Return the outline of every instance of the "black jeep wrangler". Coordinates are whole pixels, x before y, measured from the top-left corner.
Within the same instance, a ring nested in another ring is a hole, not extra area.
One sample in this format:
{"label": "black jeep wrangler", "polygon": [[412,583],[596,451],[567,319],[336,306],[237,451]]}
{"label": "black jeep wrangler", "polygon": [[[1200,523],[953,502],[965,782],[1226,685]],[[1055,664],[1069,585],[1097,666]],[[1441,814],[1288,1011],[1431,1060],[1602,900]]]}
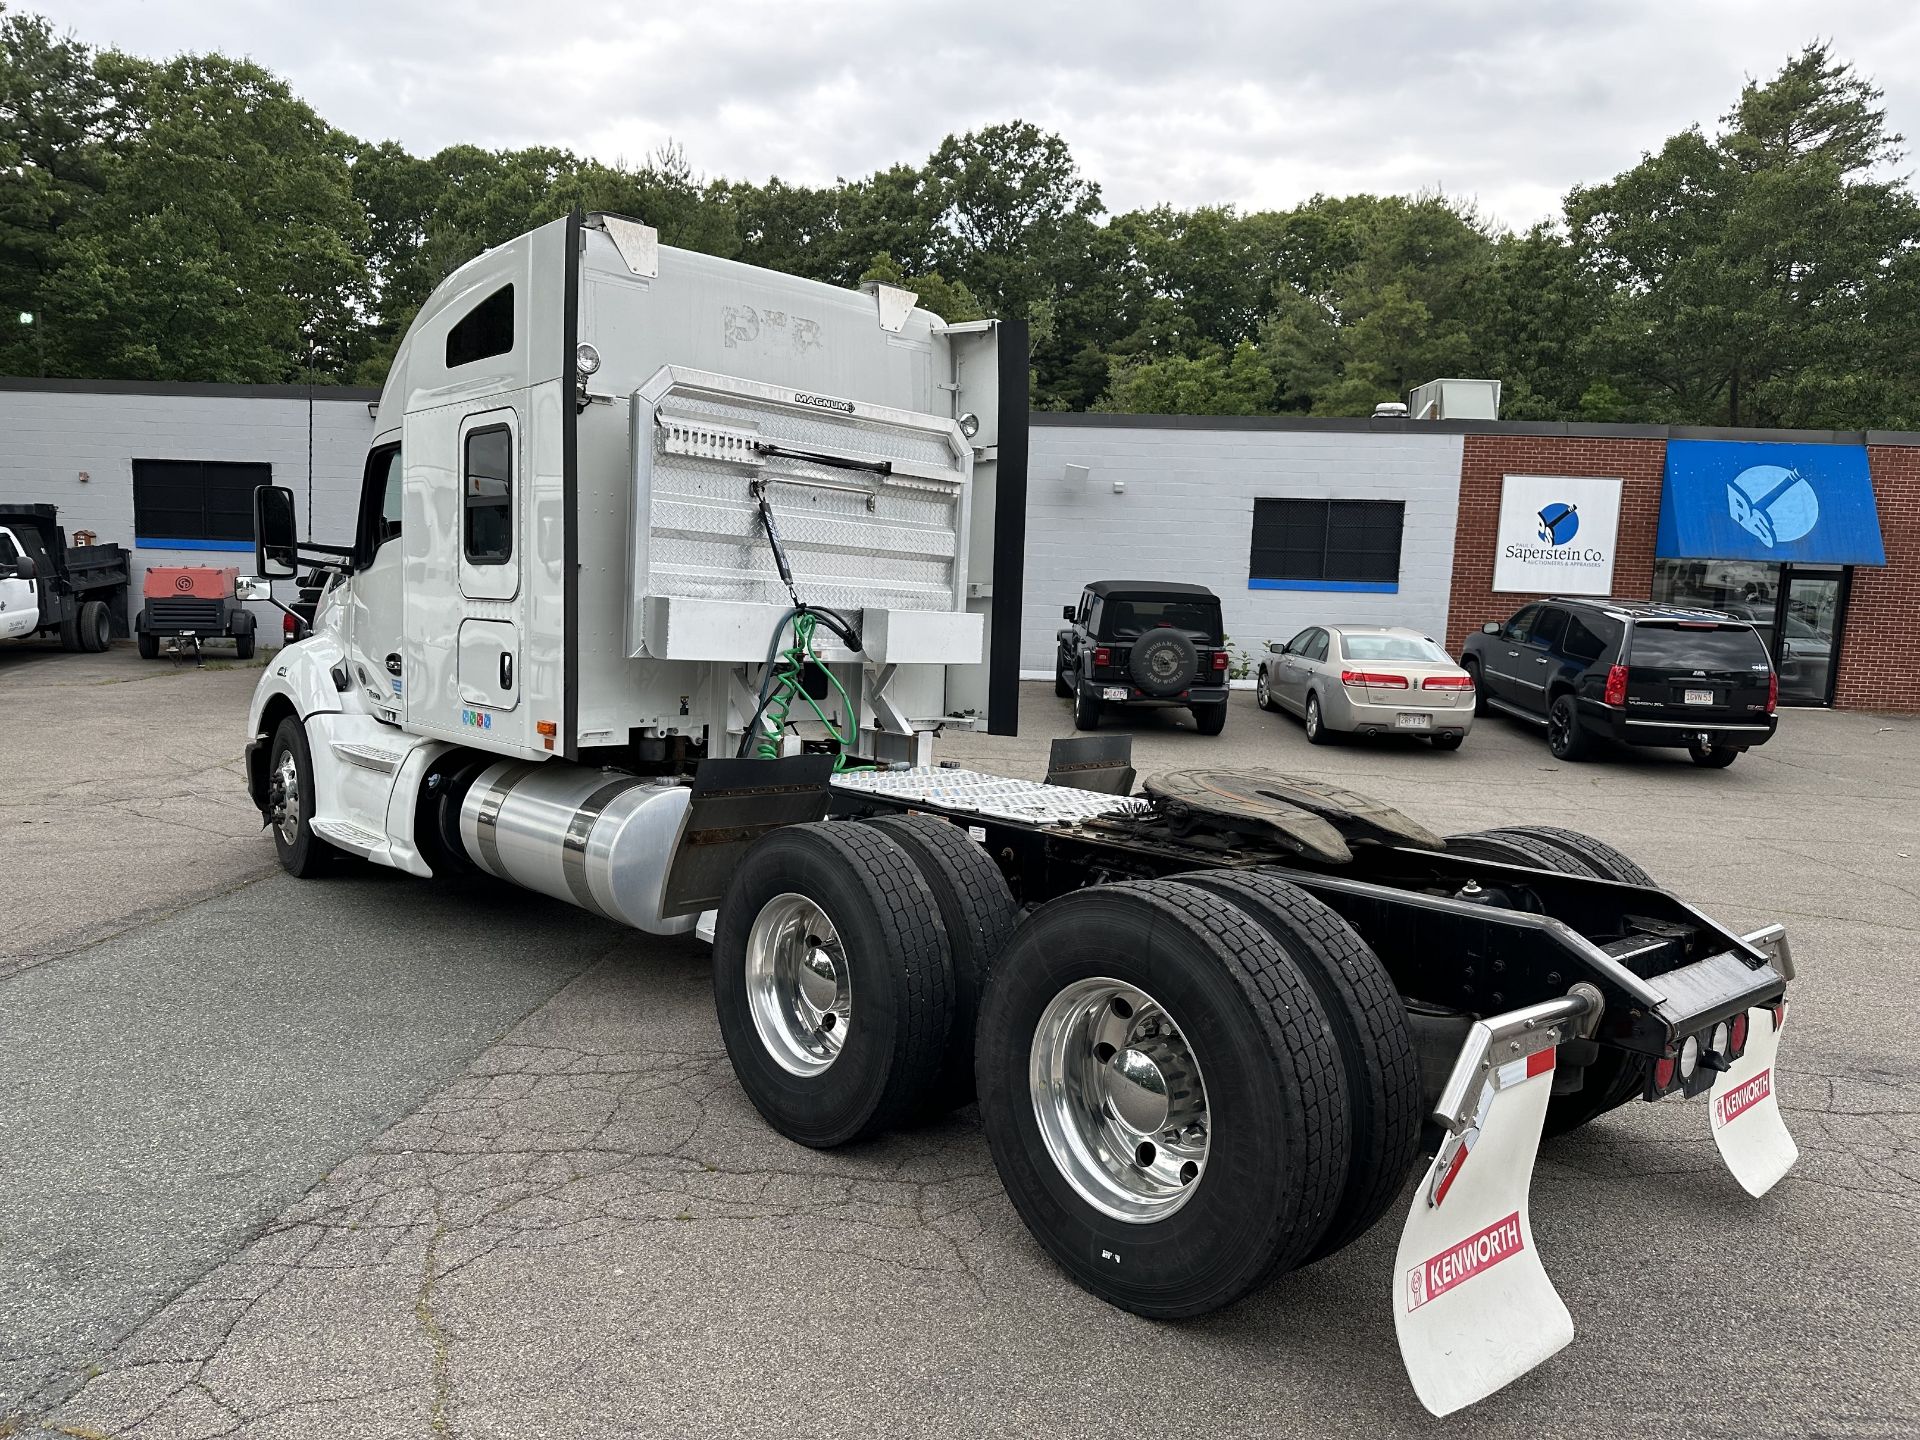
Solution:
{"label": "black jeep wrangler", "polygon": [[1076,729],[1096,729],[1105,706],[1184,707],[1191,709],[1201,735],[1220,735],[1227,715],[1229,661],[1218,598],[1204,587],[1177,583],[1109,580],[1089,584],[1077,604],[1062,609],[1069,626],[1057,633],[1056,693],[1073,699]]}

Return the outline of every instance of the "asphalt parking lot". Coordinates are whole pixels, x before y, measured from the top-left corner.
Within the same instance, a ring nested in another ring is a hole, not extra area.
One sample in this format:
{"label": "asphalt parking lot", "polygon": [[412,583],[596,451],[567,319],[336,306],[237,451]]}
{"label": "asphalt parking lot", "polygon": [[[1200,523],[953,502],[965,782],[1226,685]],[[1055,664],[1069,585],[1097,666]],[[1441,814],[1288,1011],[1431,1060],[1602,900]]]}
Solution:
{"label": "asphalt parking lot", "polygon": [[[1388,1300],[1396,1221],[1231,1311],[1191,1325],[1155,1325],[1104,1307],[1065,1281],[1030,1241],[1001,1192],[972,1113],[849,1151],[807,1152],[767,1131],[733,1083],[713,1020],[704,949],[640,936],[540,898],[353,870],[313,883],[282,876],[240,789],[239,756],[252,670],[145,665],[124,645],[103,656],[0,651],[0,820],[7,885],[0,972],[0,1412],[18,1433],[162,1436],[1088,1435],[1909,1435],[1920,1432],[1920,1069],[1912,1039],[1920,910],[1920,722],[1858,714],[1788,713],[1776,742],[1717,773],[1660,752],[1561,766],[1529,731],[1489,719],[1456,755],[1390,742],[1318,748],[1242,694],[1217,741],[1162,715],[1126,721],[1141,770],[1192,764],[1263,766],[1350,784],[1445,832],[1532,820],[1581,828],[1622,846],[1684,896],[1741,928],[1784,919],[1801,965],[1779,1088],[1803,1158],[1769,1197],[1751,1202],[1719,1165],[1701,1105],[1632,1106],[1542,1150],[1534,1187],[1534,1233],[1580,1333],[1571,1348],[1476,1409],[1441,1423],[1421,1411],[1399,1367]],[[1026,686],[1020,739],[950,738],[942,757],[1037,778],[1070,717],[1045,684]]]}

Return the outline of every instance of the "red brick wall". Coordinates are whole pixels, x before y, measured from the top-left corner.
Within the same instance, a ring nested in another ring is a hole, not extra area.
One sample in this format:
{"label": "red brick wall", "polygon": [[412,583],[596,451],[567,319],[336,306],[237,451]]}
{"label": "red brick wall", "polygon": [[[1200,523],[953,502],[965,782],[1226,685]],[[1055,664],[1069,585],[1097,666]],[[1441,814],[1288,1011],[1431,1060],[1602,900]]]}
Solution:
{"label": "red brick wall", "polygon": [[1638,598],[1649,596],[1665,456],[1665,440],[1622,440],[1570,437],[1485,436],[1465,436],[1462,475],[1446,645],[1456,656],[1466,636],[1489,619],[1504,619],[1532,596],[1516,592],[1495,594],[1492,587],[1502,477],[1509,474],[1621,477],[1624,482],[1613,585],[1616,596]]}
{"label": "red brick wall", "polygon": [[1887,560],[1887,567],[1856,567],[1853,572],[1835,691],[1835,708],[1920,712],[1920,654],[1914,639],[1920,632],[1920,446],[1869,446],[1868,455]]}

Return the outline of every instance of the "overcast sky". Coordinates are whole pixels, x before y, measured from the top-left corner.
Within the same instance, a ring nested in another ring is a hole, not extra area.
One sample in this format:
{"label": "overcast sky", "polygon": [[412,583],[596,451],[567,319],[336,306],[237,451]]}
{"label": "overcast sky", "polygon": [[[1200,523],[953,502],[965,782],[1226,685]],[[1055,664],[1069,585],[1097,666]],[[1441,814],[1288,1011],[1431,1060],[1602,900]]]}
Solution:
{"label": "overcast sky", "polygon": [[1610,177],[1689,122],[1712,126],[1748,75],[1769,75],[1809,39],[1826,38],[1883,88],[1894,128],[1920,137],[1920,7],[1907,0],[1409,0],[1399,4],[1216,0],[930,4],[852,0],[565,4],[505,0],[13,0],[91,43],[159,58],[185,50],[242,53],[277,72],[334,124],[367,139],[394,138],[421,155],[460,141],[495,148],[551,143],[606,160],[638,160],[671,138],[703,175],[821,183],[924,157],[946,134],[1017,116],[1062,133],[1113,211],[1158,203],[1284,207],[1314,194],[1446,188],[1517,227],[1554,212],[1570,184]]}

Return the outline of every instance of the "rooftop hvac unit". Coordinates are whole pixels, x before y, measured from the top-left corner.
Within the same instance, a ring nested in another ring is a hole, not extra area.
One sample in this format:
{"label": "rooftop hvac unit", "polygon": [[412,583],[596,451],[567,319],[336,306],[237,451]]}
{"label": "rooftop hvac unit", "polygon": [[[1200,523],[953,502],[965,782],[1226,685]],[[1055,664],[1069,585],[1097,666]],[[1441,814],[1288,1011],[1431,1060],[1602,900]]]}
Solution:
{"label": "rooftop hvac unit", "polygon": [[1409,391],[1409,406],[1412,417],[1417,420],[1496,420],[1499,414],[1500,384],[1499,380],[1448,378],[1431,381]]}

